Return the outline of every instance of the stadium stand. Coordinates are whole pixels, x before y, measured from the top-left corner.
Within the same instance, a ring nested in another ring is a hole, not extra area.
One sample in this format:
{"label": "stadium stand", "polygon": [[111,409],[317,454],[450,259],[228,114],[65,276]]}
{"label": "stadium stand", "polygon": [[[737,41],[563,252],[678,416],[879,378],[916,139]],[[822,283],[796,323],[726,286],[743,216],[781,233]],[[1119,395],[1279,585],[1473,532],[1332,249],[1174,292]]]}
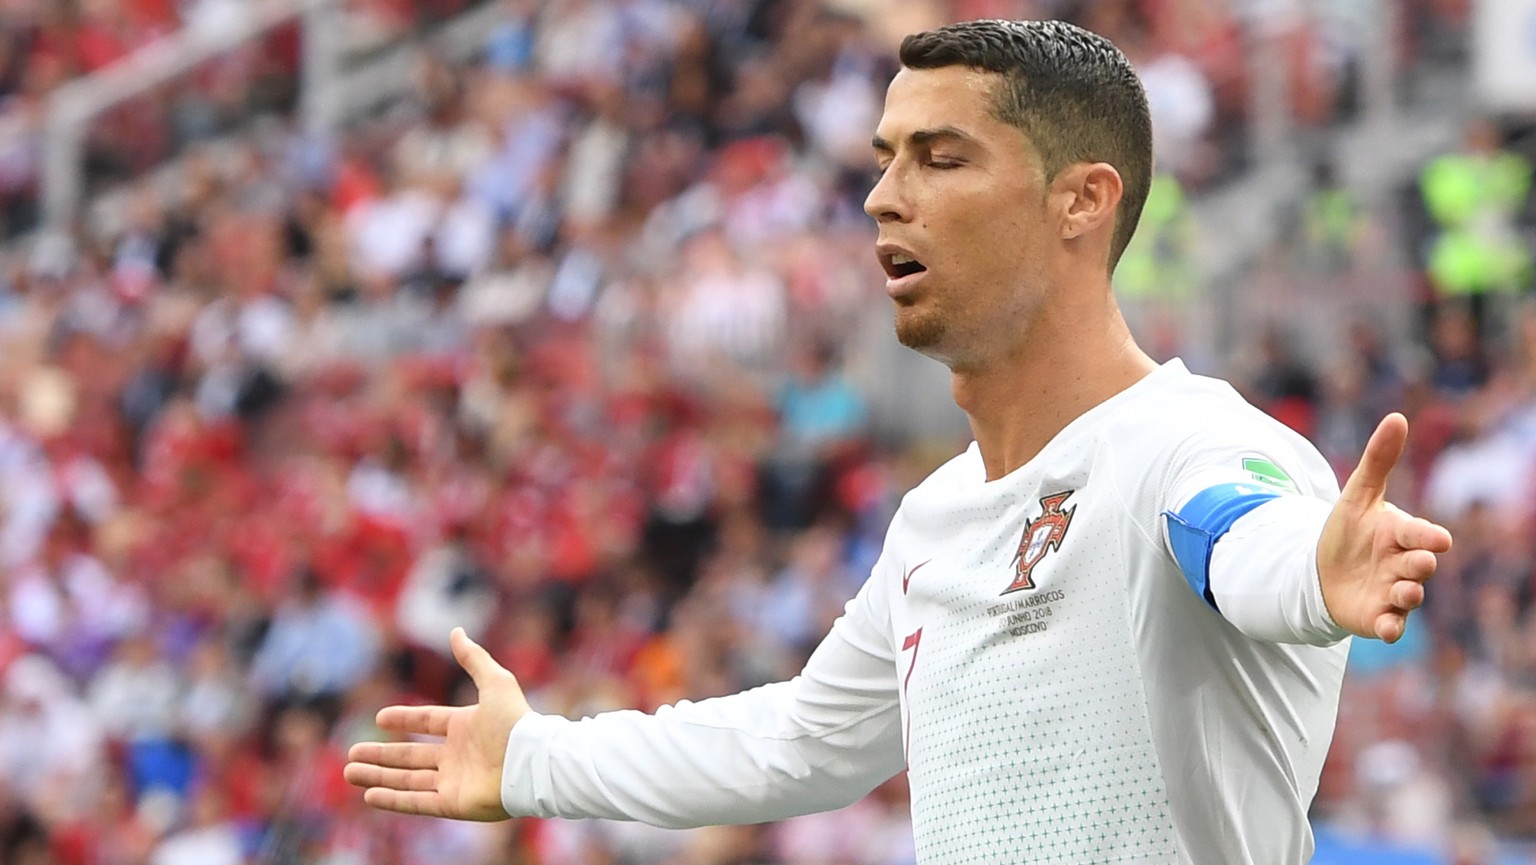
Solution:
{"label": "stadium stand", "polygon": [[[387,702],[462,700],[468,683],[447,654],[447,629],[461,623],[516,673],[539,708],[574,715],[725,693],[792,674],[868,571],[897,498],[963,440],[894,359],[862,201],[870,179],[868,144],[899,34],[961,16],[1069,17],[1113,37],[1139,62],[1152,96],[1168,193],[1144,234],[1139,283],[1119,285],[1147,346],[1232,378],[1255,403],[1314,439],[1344,475],[1383,411],[1406,409],[1415,433],[1395,498],[1452,527],[1458,541],[1404,642],[1358,648],[1318,802],[1319,861],[1507,861],[1536,830],[1536,508],[1536,308],[1531,307],[1531,141],[1510,125],[1472,124],[1463,149],[1422,164],[1388,197],[1353,187],[1333,142],[1372,111],[1370,4],[874,0],[502,0],[470,58],[431,48],[434,28],[477,3],[347,0],[354,56],[418,38],[408,94],[324,137],[303,123],[297,29],[279,29],[104,117],[83,165],[93,194],[112,187],[112,217],[39,230],[39,154],[0,159],[8,247],[0,284],[0,860],[26,865],[206,865],[210,863],[736,863],[897,865],[914,861],[901,777],[847,810],[765,826],[673,832],[620,824],[522,820],[489,826],[403,818],[370,811],[341,779],[342,756]],[[161,36],[242,14],[232,0],[17,1],[0,4],[0,116],[35,114],[51,90]],[[1209,273],[1201,213],[1269,168],[1276,140],[1302,143],[1318,164],[1292,209],[1234,276]],[[1467,64],[1464,3],[1391,2],[1389,97],[1411,107]],[[1497,225],[1503,265],[1457,232]],[[1521,195],[1491,200],[1480,189],[1522,178]],[[1280,75],[1254,76],[1253,46]]]}

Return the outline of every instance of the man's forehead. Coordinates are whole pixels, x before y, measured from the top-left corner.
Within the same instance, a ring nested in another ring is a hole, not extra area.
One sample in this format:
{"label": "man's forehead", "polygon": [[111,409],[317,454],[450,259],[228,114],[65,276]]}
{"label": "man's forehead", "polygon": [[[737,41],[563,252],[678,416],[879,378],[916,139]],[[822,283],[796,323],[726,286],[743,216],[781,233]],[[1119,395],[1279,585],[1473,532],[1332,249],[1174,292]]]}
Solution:
{"label": "man's forehead", "polygon": [[879,124],[878,137],[890,141],[906,138],[914,130],[944,128],[960,130],[979,138],[1000,124],[991,111],[994,87],[999,77],[992,73],[960,66],[952,66],[935,69],[901,69],[888,86],[883,114]]}

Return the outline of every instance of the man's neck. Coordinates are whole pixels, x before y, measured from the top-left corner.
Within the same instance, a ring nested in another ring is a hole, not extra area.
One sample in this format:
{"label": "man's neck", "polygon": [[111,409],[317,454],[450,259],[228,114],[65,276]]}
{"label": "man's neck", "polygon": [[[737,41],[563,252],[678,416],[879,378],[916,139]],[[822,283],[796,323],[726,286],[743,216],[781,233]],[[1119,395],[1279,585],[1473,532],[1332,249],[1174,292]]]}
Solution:
{"label": "man's neck", "polygon": [[967,414],[985,466],[987,481],[997,480],[1032,460],[1058,433],[1079,416],[1143,379],[1158,365],[1136,345],[1123,319],[1112,306],[1110,315],[1055,327],[1040,321],[1019,351],[973,369],[953,371],[952,390],[957,404]]}

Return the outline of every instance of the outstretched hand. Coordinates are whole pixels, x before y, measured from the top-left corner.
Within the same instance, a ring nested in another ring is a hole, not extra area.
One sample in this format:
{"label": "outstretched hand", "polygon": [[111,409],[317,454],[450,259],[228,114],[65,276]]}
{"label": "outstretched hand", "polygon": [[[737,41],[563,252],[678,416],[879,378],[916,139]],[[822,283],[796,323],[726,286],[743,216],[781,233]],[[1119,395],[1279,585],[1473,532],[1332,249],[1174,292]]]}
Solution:
{"label": "outstretched hand", "polygon": [[515,677],[465,634],[462,628],[455,628],[449,637],[454,656],[471,677],[478,691],[478,704],[464,707],[426,706],[390,706],[379,711],[376,722],[383,730],[408,735],[442,737],[442,742],[360,742],[350,749],[343,777],[350,783],[364,788],[364,802],[376,808],[410,814],[480,821],[507,819],[500,794],[505,749],[513,725],[531,710]]}
{"label": "outstretched hand", "polygon": [[1384,418],[1366,445],[1359,464],[1348,480],[1325,525],[1317,549],[1317,563],[1324,601],[1336,624],[1354,634],[1394,642],[1404,634],[1408,615],[1425,601],[1425,583],[1436,571],[1437,555],[1451,549],[1452,537],[1446,528],[1404,512],[1384,499],[1389,474],[1404,451],[1408,427],[1404,416],[1395,412]]}

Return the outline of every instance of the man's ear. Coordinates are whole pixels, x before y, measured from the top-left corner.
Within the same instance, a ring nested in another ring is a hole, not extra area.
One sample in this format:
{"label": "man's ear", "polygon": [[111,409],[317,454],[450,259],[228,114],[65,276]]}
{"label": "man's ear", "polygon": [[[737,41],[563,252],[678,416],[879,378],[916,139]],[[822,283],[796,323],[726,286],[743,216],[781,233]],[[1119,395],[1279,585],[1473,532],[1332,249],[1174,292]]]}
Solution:
{"label": "man's ear", "polygon": [[1061,169],[1051,183],[1053,195],[1060,203],[1060,222],[1061,238],[1070,240],[1088,236],[1102,229],[1112,234],[1118,209],[1124,190],[1123,180],[1115,167],[1107,163],[1078,163]]}

